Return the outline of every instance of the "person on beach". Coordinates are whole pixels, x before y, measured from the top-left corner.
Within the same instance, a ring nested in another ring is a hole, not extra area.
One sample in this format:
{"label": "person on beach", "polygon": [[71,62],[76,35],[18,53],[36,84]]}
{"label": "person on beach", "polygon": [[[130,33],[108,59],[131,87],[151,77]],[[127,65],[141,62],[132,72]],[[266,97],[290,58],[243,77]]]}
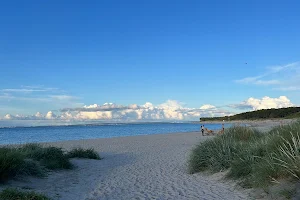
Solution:
{"label": "person on beach", "polygon": [[202,136],[204,136],[204,125],[202,125],[201,128]]}
{"label": "person on beach", "polygon": [[224,123],[222,123],[222,129],[217,133],[220,134],[224,134],[225,128],[224,127]]}

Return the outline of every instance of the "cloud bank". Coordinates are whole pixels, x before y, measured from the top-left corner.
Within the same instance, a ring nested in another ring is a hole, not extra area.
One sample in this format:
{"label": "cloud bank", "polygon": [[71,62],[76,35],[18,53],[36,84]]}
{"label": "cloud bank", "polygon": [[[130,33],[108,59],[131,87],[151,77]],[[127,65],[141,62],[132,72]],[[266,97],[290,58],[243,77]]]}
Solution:
{"label": "cloud bank", "polygon": [[131,121],[143,120],[148,121],[155,120],[159,121],[168,120],[197,120],[201,117],[206,116],[212,116],[231,115],[232,113],[228,111],[219,109],[212,105],[207,104],[202,106],[199,108],[188,108],[183,106],[183,104],[175,100],[170,100],[158,105],[154,105],[148,101],[143,105],[132,104],[127,106],[114,104],[115,103],[106,103],[102,105],[95,104],[72,108],[63,108],[57,113],[50,111],[44,115],[39,112],[34,115],[29,116],[15,115],[7,114],[3,119],[10,120],[29,120],[51,120],[55,119],[60,120],[108,120]]}
{"label": "cloud bank", "polygon": [[[127,106],[114,104],[115,103],[106,103],[102,105],[95,104],[89,105],[85,105],[81,107],[67,108],[63,108],[58,112],[50,111],[45,114],[38,112],[35,115],[27,116],[6,114],[3,119],[10,120],[73,120],[77,121],[92,120],[126,121],[149,121],[154,120],[158,121],[173,120],[199,120],[200,117],[226,116],[236,114],[232,110],[232,108],[239,110],[255,110],[273,108],[281,108],[295,106],[286,96],[281,96],[277,98],[266,97],[258,99],[252,97],[238,104],[223,106],[223,108],[218,107],[206,103],[198,108],[189,108],[184,106],[181,102],[174,100],[169,100],[161,104],[157,105],[147,102],[143,105],[132,104]],[[225,106],[228,109],[224,109]]]}

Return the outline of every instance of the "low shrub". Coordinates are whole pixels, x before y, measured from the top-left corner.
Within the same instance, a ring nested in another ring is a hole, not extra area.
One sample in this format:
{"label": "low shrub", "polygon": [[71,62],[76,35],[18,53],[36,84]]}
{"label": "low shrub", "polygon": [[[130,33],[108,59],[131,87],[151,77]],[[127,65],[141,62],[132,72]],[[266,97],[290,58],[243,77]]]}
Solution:
{"label": "low shrub", "polygon": [[1,148],[0,149],[0,182],[4,182],[11,178],[16,176],[19,172],[20,173],[23,168],[25,164],[24,157],[24,155],[14,149],[6,148],[7,147],[3,147]]}
{"label": "low shrub", "polygon": [[250,187],[267,187],[270,183],[275,183],[282,179],[300,179],[300,135],[299,137],[300,125],[299,121],[295,123],[283,126],[279,126],[264,134],[250,128],[242,127],[234,127],[227,129],[224,135],[214,137],[199,144],[191,153],[189,161],[189,171],[193,173],[201,171],[208,170],[212,172],[216,172],[221,170],[228,169],[227,177],[235,179],[239,181],[245,186]]}
{"label": "low shrub", "polygon": [[88,149],[78,148],[74,148],[76,149],[73,149],[67,153],[67,156],[70,158],[84,158],[100,160],[101,159],[98,153],[93,149],[92,148]]}
{"label": "low shrub", "polygon": [[235,159],[236,155],[244,149],[250,141],[254,141],[258,138],[262,138],[262,134],[259,132],[246,127],[240,127],[236,126],[230,128],[226,130],[225,134],[218,136],[214,137],[213,139],[207,140],[201,143],[194,148],[190,156],[189,161],[189,172],[193,173],[201,171],[208,170],[215,172],[221,171],[227,169],[231,166],[232,161]]}
{"label": "low shrub", "polygon": [[19,190],[17,189],[10,188],[6,189],[1,192],[0,193],[0,199],[3,200],[50,200],[49,198],[41,194],[38,194],[34,192],[28,192]]}
{"label": "low shrub", "polygon": [[52,146],[48,147],[44,147],[38,144],[27,144],[17,147],[0,147],[0,182],[4,182],[18,175],[30,175],[40,177],[46,176],[46,169],[54,170],[57,169],[69,169],[74,168],[69,159],[69,158],[78,157],[83,158],[96,159],[100,160],[101,159],[98,153],[92,149],[88,149],[76,148],[69,152],[64,152],[62,148],[54,147]]}

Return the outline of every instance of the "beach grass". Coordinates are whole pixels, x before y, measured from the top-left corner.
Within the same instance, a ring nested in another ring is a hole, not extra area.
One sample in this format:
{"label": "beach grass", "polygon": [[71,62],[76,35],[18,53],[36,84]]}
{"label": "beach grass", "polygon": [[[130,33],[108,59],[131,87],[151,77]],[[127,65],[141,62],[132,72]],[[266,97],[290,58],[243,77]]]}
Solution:
{"label": "beach grass", "polygon": [[14,177],[21,172],[24,167],[25,164],[24,155],[20,154],[16,149],[11,149],[2,147],[1,149],[0,147],[0,181],[2,182]]}
{"label": "beach grass", "polygon": [[38,193],[32,192],[23,191],[16,189],[12,188],[8,188],[0,192],[0,199],[3,200],[50,200],[49,198],[41,194],[36,194]]}
{"label": "beach grass", "polygon": [[189,162],[189,172],[194,173],[207,170],[214,172],[222,171],[228,169],[236,156],[249,142],[254,141],[262,136],[261,132],[244,127],[232,127],[226,130],[225,134],[216,137],[210,140],[207,140],[199,144],[193,151],[190,157]]}
{"label": "beach grass", "polygon": [[88,149],[76,148],[68,152],[65,151],[61,148],[50,146],[43,146],[39,144],[27,144],[17,147],[0,147],[0,182],[5,182],[19,175],[29,175],[33,176],[40,177],[46,176],[47,170],[68,169],[72,169],[73,167],[72,163],[70,162],[70,158],[75,157],[82,157],[92,159],[100,159],[99,154],[92,149]]}
{"label": "beach grass", "polygon": [[97,152],[93,149],[92,148],[86,149],[81,148],[79,147],[80,148],[75,148],[68,152],[67,155],[70,158],[84,158],[100,160],[101,158]]}
{"label": "beach grass", "polygon": [[267,133],[261,133],[250,128],[242,127],[234,127],[227,129],[224,135],[217,136],[209,140],[204,141],[194,148],[190,156],[189,163],[189,169],[190,173],[194,173],[207,170],[212,172],[227,171],[227,177],[237,180],[245,187],[267,187],[273,183],[277,183],[282,179],[300,180],[300,121],[288,125],[275,127]]}

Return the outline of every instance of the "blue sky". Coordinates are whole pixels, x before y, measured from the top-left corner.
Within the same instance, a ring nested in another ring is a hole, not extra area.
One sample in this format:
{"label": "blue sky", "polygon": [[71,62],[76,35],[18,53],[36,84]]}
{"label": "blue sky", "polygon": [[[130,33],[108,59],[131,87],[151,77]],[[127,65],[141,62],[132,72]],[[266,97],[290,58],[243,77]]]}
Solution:
{"label": "blue sky", "polygon": [[[60,109],[69,108],[77,108],[76,112],[83,112],[80,108],[95,104],[100,109],[87,112],[109,112],[101,110],[104,103],[115,103],[110,107],[125,106],[132,104],[143,105],[148,101],[156,109],[168,104],[167,108],[199,109],[201,106],[210,105],[215,107],[207,107],[211,112],[199,112],[195,117],[212,113],[227,114],[243,111],[239,105],[246,105],[248,110],[267,107],[282,107],[300,104],[300,70],[299,9],[300,3],[296,1],[157,1],[46,1],[28,1],[7,1],[2,3],[0,9],[0,45],[0,66],[1,70],[0,85],[0,118],[8,114],[26,116],[41,112],[43,116],[50,110],[57,116],[62,114]],[[260,105],[247,102],[252,96]],[[263,97],[269,97],[271,102],[264,100]],[[284,95],[287,99],[279,98]],[[166,117],[166,112],[162,118]]]}

